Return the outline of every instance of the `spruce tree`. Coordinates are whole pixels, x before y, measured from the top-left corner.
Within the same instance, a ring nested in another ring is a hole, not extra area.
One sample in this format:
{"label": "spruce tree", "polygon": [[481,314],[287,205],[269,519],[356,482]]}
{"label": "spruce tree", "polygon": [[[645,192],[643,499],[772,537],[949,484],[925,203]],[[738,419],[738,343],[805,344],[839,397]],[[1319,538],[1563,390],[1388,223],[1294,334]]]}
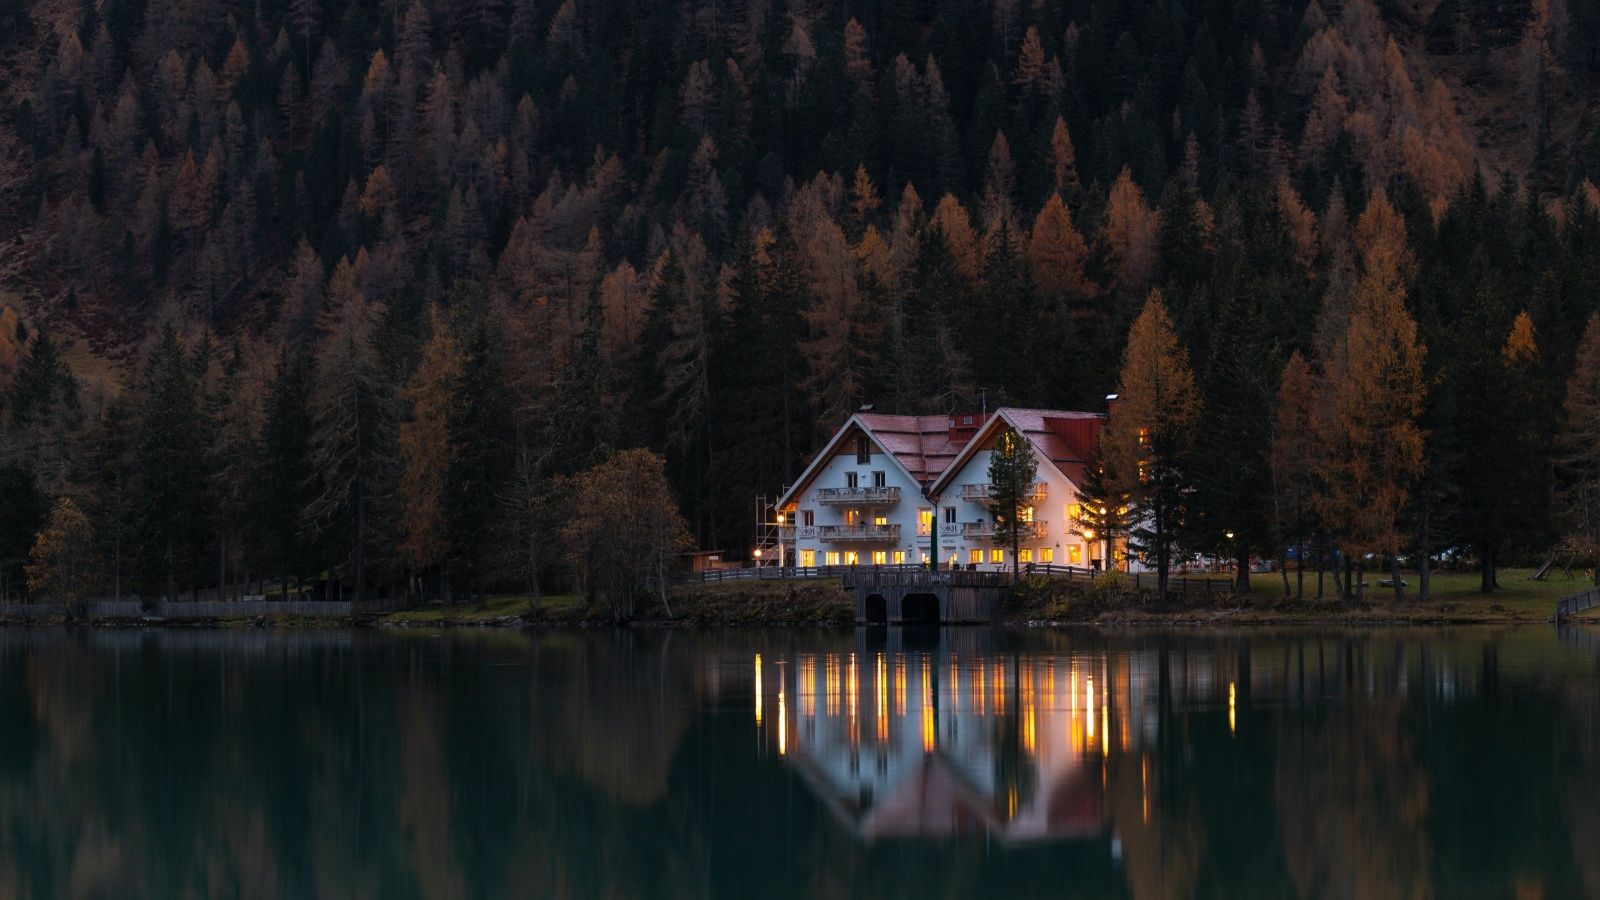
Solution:
{"label": "spruce tree", "polygon": [[1008,426],[997,434],[990,455],[988,470],[990,507],[994,520],[995,543],[1010,545],[1012,570],[1016,574],[1021,540],[1031,527],[1037,462],[1031,443]]}

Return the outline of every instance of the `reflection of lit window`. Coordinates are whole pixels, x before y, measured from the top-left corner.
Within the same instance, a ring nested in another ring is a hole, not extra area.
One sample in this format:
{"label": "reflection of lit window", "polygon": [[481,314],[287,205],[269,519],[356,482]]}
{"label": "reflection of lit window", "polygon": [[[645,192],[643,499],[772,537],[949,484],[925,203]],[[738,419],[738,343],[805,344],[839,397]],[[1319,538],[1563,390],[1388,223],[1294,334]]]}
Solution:
{"label": "reflection of lit window", "polygon": [[1040,556],[1039,561],[1043,563],[1052,563],[1054,558],[1053,551],[1053,547],[1042,547],[1039,552]]}
{"label": "reflection of lit window", "polygon": [[860,556],[859,551],[845,551],[845,564],[853,566],[859,564],[860,560]]}
{"label": "reflection of lit window", "polygon": [[991,549],[989,555],[989,560],[991,563],[998,564],[1003,563],[1004,559],[1004,551],[1000,549]]}
{"label": "reflection of lit window", "polygon": [[975,564],[983,562],[983,551],[980,549],[972,549],[969,553],[969,558],[970,562]]}
{"label": "reflection of lit window", "polygon": [[873,551],[872,558],[873,565],[885,565],[887,562],[887,552],[882,550]]}
{"label": "reflection of lit window", "polygon": [[815,566],[815,550],[809,549],[801,550],[801,566],[808,568]]}
{"label": "reflection of lit window", "polygon": [[1033,562],[1033,551],[1030,549],[1021,549],[1019,552],[1019,562],[1024,563],[1029,563]]}
{"label": "reflection of lit window", "polygon": [[829,551],[825,553],[825,563],[829,566],[836,566],[840,564],[840,553],[836,551]]}

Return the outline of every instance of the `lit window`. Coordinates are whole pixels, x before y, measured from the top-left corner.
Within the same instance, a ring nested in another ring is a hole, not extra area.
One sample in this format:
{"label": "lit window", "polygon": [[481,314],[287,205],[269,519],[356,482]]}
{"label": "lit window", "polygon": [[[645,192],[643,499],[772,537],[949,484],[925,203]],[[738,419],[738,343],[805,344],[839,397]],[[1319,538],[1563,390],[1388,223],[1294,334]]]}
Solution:
{"label": "lit window", "polygon": [[969,551],[969,558],[971,563],[976,564],[983,562],[983,551],[980,549],[973,549]]}
{"label": "lit window", "polygon": [[932,525],[934,514],[932,509],[919,509],[919,523],[924,526]]}
{"label": "lit window", "polygon": [[858,510],[851,509],[846,511],[845,516],[845,524],[849,526],[860,524],[860,515]]}
{"label": "lit window", "polygon": [[859,565],[860,561],[860,555],[858,551],[845,551],[845,564],[852,566]]}
{"label": "lit window", "polygon": [[955,551],[952,551],[949,556],[947,563],[949,566],[954,567],[957,563],[958,557]]}
{"label": "lit window", "polygon": [[893,563],[896,565],[903,565],[906,561],[906,552],[902,550],[897,550],[893,552]]}
{"label": "lit window", "polygon": [[888,520],[886,516],[881,515],[874,517],[873,524],[879,526],[885,526],[888,524]]}
{"label": "lit window", "polygon": [[1031,523],[1034,521],[1035,511],[1032,506],[1021,508],[1020,513],[1020,518],[1023,523]]}
{"label": "lit window", "polygon": [[1053,551],[1053,547],[1042,547],[1039,552],[1039,561],[1043,563],[1052,563],[1054,558]]}
{"label": "lit window", "polygon": [[1000,549],[991,549],[989,555],[989,562],[996,564],[1004,563],[1004,551]]}
{"label": "lit window", "polygon": [[883,565],[887,564],[887,552],[885,551],[879,550],[872,553],[872,561],[873,565]]}
{"label": "lit window", "polygon": [[1068,520],[1075,521],[1081,519],[1082,509],[1080,504],[1068,504],[1067,511]]}
{"label": "lit window", "polygon": [[1070,564],[1081,564],[1083,560],[1083,550],[1082,545],[1074,544],[1068,548],[1068,559]]}
{"label": "lit window", "polygon": [[1020,549],[1018,559],[1020,563],[1029,563],[1033,562],[1033,551],[1030,549]]}
{"label": "lit window", "polygon": [[929,558],[927,551],[920,551],[920,563],[923,565],[927,565]]}
{"label": "lit window", "polygon": [[836,566],[840,564],[840,554],[836,551],[829,551],[825,553],[825,564],[828,566]]}
{"label": "lit window", "polygon": [[801,562],[801,566],[807,568],[815,567],[815,550],[807,549],[801,551],[800,556]]}

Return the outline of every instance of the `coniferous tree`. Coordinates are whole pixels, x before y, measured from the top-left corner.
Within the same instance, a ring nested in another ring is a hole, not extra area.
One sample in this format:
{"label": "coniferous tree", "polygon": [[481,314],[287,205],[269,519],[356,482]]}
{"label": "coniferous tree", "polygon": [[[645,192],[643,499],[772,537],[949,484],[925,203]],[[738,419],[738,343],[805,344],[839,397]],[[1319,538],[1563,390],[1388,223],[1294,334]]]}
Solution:
{"label": "coniferous tree", "polygon": [[[1565,414],[1560,435],[1559,471],[1561,478],[1561,496],[1566,520],[1571,531],[1582,539],[1590,553],[1600,552],[1600,491],[1600,311],[1590,316],[1578,348],[1576,367],[1567,383],[1564,410]],[[1600,563],[1595,567],[1595,584],[1600,587]]]}
{"label": "coniferous tree", "polygon": [[175,601],[180,588],[180,579],[192,586],[198,561],[196,547],[205,535],[205,442],[193,358],[173,327],[168,325],[146,360],[140,390],[138,433],[133,447],[135,495],[138,499],[135,530],[139,590],[147,603],[156,595]]}
{"label": "coniferous tree", "polygon": [[1107,454],[1122,488],[1130,495],[1131,546],[1156,564],[1159,596],[1165,598],[1169,572],[1185,524],[1191,489],[1190,458],[1201,419],[1202,401],[1185,351],[1178,340],[1159,290],[1153,290],[1130,331],[1118,384],[1118,397],[1106,427]]}
{"label": "coniferous tree", "polygon": [[374,339],[377,312],[355,286],[347,263],[340,263],[346,274],[336,272],[330,290],[330,306],[320,321],[322,336],[317,350],[310,404],[313,425],[310,460],[317,488],[305,512],[308,526],[332,546],[332,561],[352,580],[355,601],[366,600],[367,570],[378,534],[375,499],[391,452],[388,444],[393,402]]}
{"label": "coniferous tree", "polygon": [[1021,540],[1030,531],[1034,509],[1034,486],[1037,473],[1037,461],[1031,444],[1008,426],[998,434],[991,449],[988,470],[990,507],[994,518],[995,543],[1010,545],[1012,570],[1016,574]]}
{"label": "coniferous tree", "polygon": [[261,571],[278,579],[282,596],[287,599],[291,580],[298,582],[307,572],[317,568],[316,547],[304,525],[305,513],[312,498],[311,487],[313,474],[310,459],[313,424],[310,414],[312,368],[305,356],[286,347],[281,349],[267,390],[265,412],[261,427],[252,506]]}

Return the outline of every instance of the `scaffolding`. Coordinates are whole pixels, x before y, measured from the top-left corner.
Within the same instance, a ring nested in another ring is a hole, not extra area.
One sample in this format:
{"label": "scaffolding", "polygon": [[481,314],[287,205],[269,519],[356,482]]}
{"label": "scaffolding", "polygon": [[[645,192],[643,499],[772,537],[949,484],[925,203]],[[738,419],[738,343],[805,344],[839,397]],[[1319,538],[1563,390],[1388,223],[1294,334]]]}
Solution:
{"label": "scaffolding", "polygon": [[785,524],[782,519],[782,513],[777,507],[775,499],[767,494],[757,495],[755,502],[754,535],[752,561],[756,566],[782,566],[792,564],[784,538],[783,532]]}

